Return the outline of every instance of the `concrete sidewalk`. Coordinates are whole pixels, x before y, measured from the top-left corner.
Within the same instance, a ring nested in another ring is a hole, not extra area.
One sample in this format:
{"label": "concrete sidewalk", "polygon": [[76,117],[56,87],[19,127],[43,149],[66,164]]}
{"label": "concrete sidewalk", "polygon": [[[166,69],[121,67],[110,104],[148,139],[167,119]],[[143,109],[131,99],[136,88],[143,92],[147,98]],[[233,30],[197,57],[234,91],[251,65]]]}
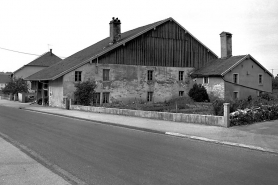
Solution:
{"label": "concrete sidewalk", "polygon": [[0,176],[1,174],[0,183],[2,185],[50,185],[48,184],[55,185],[70,185],[70,183],[66,181],[62,178],[45,167],[30,157],[8,142],[1,138],[0,139]]}

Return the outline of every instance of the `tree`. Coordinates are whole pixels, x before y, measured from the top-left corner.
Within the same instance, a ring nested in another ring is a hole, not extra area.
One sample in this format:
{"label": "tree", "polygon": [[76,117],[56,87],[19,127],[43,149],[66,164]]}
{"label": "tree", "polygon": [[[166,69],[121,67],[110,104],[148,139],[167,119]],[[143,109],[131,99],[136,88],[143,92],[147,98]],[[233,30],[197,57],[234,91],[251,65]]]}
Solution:
{"label": "tree", "polygon": [[93,99],[93,94],[95,91],[96,85],[95,81],[87,81],[76,84],[75,87],[76,89],[74,93],[75,99],[76,102],[81,105],[88,106],[90,105]]}
{"label": "tree", "polygon": [[7,84],[2,90],[3,93],[6,94],[12,94],[23,93],[27,93],[28,91],[28,86],[27,81],[25,81],[21,78],[13,78],[15,79],[11,79],[13,80]]}
{"label": "tree", "polygon": [[272,79],[272,88],[274,89],[278,89],[278,74],[276,77]]}
{"label": "tree", "polygon": [[194,101],[199,102],[203,102],[208,101],[208,102],[210,101],[209,98],[206,88],[200,84],[194,84],[192,88],[190,90],[188,94]]}

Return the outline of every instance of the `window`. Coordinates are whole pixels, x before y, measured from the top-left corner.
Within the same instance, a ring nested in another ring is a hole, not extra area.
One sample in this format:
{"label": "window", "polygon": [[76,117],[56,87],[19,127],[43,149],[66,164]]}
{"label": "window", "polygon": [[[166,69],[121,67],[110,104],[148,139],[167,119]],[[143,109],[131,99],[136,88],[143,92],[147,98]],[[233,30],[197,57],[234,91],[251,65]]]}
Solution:
{"label": "window", "polygon": [[182,97],[184,96],[184,91],[179,91],[179,96]]}
{"label": "window", "polygon": [[147,102],[152,102],[153,100],[153,92],[148,92],[147,97]]}
{"label": "window", "polygon": [[153,70],[148,70],[148,76],[147,77],[148,81],[152,81],[153,79]]}
{"label": "window", "polygon": [[238,99],[239,95],[240,94],[236,91],[234,91],[234,99]]}
{"label": "window", "polygon": [[183,81],[184,75],[184,71],[179,71],[179,81]]}
{"label": "window", "polygon": [[110,69],[103,69],[103,81],[109,81],[109,75]]}
{"label": "window", "polygon": [[238,74],[233,74],[233,83],[238,84]]}
{"label": "window", "polygon": [[93,105],[100,105],[100,93],[93,93]]}
{"label": "window", "polygon": [[263,83],[263,75],[261,74],[259,74],[259,84],[262,85]]}
{"label": "window", "polygon": [[103,99],[102,103],[109,103],[109,94],[111,93],[107,92],[103,92]]}
{"label": "window", "polygon": [[81,80],[81,73],[83,72],[79,71],[75,71],[75,80],[76,82],[80,82]]}
{"label": "window", "polygon": [[203,82],[204,84],[208,84],[209,82],[209,81],[208,77],[204,77],[203,80]]}

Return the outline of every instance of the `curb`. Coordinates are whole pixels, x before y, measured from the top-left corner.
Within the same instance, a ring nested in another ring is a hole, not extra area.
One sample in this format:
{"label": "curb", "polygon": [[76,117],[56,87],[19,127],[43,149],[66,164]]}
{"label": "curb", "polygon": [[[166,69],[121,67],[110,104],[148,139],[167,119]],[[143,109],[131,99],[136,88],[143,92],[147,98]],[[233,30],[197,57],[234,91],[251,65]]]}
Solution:
{"label": "curb", "polygon": [[245,148],[252,150],[255,150],[265,152],[276,154],[278,154],[278,152],[275,151],[267,148],[258,147],[256,146],[243,144],[230,142],[224,141],[220,141],[212,139],[205,138],[203,137],[193,136],[177,133],[171,132],[167,132],[164,134],[169,135],[179,137],[192,139],[201,141],[213,143],[225,145],[238,147]]}
{"label": "curb", "polygon": [[178,137],[185,138],[202,141],[207,142],[224,145],[238,147],[264,152],[276,154],[278,154],[278,152],[270,149],[268,148],[264,148],[251,145],[242,144],[238,143],[223,141],[216,140],[203,137],[187,135],[173,132],[165,132],[152,129],[143,128],[132,126],[127,125],[123,125],[115,123],[101,121],[83,118],[72,116],[65,115],[56,113],[52,113],[36,110],[32,110],[24,107],[20,107],[19,109],[23,109],[29,111],[37,112],[46,114],[59,116],[64,117],[81,120],[86,121],[95,122],[107,125],[115,126],[125,128],[142,131],[149,132],[153,133],[166,135]]}

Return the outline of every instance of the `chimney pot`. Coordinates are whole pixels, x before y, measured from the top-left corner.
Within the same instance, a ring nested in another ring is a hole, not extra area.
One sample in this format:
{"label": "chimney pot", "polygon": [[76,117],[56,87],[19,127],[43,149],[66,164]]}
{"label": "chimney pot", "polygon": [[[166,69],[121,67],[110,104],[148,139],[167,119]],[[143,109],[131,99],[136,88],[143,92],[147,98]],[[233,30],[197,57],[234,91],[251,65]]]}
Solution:
{"label": "chimney pot", "polygon": [[52,56],[52,49],[50,49],[50,53]]}
{"label": "chimney pot", "polygon": [[221,46],[221,58],[228,58],[232,56],[232,34],[228,32],[223,32],[220,34]]}

